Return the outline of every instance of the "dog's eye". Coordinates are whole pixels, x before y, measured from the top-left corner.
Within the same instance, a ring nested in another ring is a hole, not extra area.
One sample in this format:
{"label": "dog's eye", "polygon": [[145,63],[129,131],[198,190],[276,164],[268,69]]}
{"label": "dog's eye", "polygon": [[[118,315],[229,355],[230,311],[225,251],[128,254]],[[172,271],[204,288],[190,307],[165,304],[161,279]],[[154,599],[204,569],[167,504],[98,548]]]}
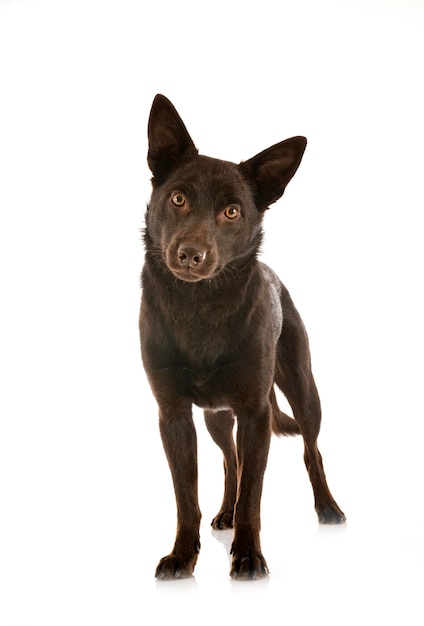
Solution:
{"label": "dog's eye", "polygon": [[174,193],[171,198],[172,202],[175,206],[181,207],[184,206],[186,200],[184,194],[180,193]]}
{"label": "dog's eye", "polygon": [[236,218],[240,215],[240,210],[237,206],[233,205],[231,205],[225,209],[224,214],[224,215],[227,219],[232,220]]}

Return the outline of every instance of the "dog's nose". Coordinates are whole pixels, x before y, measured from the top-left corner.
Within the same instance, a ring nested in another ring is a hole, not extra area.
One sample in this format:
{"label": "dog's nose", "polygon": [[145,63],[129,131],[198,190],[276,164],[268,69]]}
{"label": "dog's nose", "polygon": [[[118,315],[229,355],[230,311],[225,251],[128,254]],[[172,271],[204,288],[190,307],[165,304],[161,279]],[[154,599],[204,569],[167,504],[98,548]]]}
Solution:
{"label": "dog's nose", "polygon": [[180,264],[184,265],[188,265],[190,267],[195,267],[202,263],[206,256],[206,250],[199,250],[199,247],[189,243],[185,243],[180,245],[178,249],[178,256]]}

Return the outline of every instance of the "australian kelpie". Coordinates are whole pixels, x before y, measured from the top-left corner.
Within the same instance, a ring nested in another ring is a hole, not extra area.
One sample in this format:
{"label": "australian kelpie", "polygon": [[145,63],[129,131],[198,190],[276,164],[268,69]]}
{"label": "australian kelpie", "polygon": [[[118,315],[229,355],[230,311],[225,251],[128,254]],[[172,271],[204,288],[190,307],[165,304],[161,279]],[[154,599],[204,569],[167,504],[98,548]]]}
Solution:
{"label": "australian kelpie", "polygon": [[[307,334],[288,292],[273,271],[257,259],[262,237],[262,218],[269,205],[279,199],[300,164],[306,145],[305,137],[293,137],[271,147],[248,160],[237,164],[200,155],[175,107],[163,95],[157,95],[153,102],[148,125],[148,164],[153,174],[151,199],[147,210],[144,234],[145,262],[142,274],[142,299],[140,317],[140,332],[143,363],[159,408],[160,432],[172,475],[176,495],[178,523],[174,548],[158,565],[155,576],[160,579],[187,577],[193,573],[200,547],[199,530],[201,515],[198,504],[196,433],[192,417],[192,404],[203,408],[207,429],[224,454],[225,488],[222,506],[212,522],[213,529],[234,529],[231,576],[237,579],[251,579],[268,575],[268,568],[260,547],[260,503],[263,479],[272,431],[278,435],[302,434],[304,441],[304,458],[314,492],[317,515],[321,523],[341,523],[346,519],[329,491],[317,442],[321,418],[320,401],[312,374]],[[277,404],[274,383],[282,390],[292,407],[294,419],[281,412]],[[232,435],[236,417],[237,424],[236,442]]]}

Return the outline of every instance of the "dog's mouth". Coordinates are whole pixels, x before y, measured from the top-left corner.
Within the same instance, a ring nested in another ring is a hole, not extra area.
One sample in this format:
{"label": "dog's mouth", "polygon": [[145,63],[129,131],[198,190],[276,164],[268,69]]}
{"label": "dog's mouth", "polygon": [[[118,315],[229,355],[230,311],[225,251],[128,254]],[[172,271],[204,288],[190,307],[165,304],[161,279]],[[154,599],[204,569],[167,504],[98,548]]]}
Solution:
{"label": "dog's mouth", "polygon": [[174,264],[167,263],[168,268],[177,279],[187,282],[198,282],[204,280],[211,279],[216,276],[219,271],[215,264],[213,264],[213,267],[207,268],[205,266],[201,268],[187,266],[183,267],[177,266]]}
{"label": "dog's mouth", "polygon": [[201,281],[210,278],[210,276],[196,273],[189,269],[185,270],[178,270],[171,268],[169,268],[172,273],[176,278],[185,282],[190,282],[192,283]]}

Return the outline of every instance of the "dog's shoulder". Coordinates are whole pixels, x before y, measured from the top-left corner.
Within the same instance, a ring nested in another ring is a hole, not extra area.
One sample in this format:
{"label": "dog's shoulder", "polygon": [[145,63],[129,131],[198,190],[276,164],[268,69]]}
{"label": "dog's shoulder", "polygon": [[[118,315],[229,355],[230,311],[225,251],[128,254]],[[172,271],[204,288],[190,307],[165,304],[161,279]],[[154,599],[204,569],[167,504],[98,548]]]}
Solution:
{"label": "dog's shoulder", "polygon": [[272,320],[274,331],[278,337],[281,332],[283,321],[283,311],[281,301],[281,295],[283,286],[277,274],[268,266],[264,262],[259,262],[259,266],[268,288],[272,316]]}
{"label": "dog's shoulder", "polygon": [[261,261],[259,261],[259,266],[262,273],[267,283],[271,285],[274,288],[280,293],[281,292],[282,284],[277,274],[267,265]]}

